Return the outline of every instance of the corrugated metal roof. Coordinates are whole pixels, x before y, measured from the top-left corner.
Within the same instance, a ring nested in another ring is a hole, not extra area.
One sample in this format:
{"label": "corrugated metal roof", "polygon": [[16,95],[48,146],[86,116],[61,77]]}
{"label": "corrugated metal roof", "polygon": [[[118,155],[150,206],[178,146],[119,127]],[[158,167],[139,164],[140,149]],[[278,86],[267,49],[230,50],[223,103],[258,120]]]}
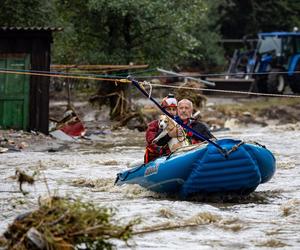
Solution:
{"label": "corrugated metal roof", "polygon": [[53,31],[51,32],[56,31],[62,31],[63,29],[59,27],[12,27],[2,26],[4,27],[0,27],[0,31]]}

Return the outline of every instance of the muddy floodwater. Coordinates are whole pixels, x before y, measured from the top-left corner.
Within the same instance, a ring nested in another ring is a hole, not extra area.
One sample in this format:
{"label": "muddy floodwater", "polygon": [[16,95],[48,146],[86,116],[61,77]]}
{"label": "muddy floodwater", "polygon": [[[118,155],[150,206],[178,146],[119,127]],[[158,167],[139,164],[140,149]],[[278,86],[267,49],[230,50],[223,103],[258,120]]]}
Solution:
{"label": "muddy floodwater", "polygon": [[[229,131],[214,133],[219,138],[232,138],[255,141],[264,145],[273,152],[277,160],[277,169],[274,177],[267,183],[260,185],[255,192],[246,198],[237,197],[222,199],[183,201],[168,198],[145,190],[135,185],[117,187],[113,185],[117,173],[129,167],[129,165],[143,158],[144,148],[144,133],[126,130],[94,136],[93,141],[71,143],[68,147],[53,152],[34,150],[0,154],[0,170],[1,174],[0,199],[0,228],[1,234],[18,214],[34,209],[37,205],[38,197],[48,195],[47,184],[52,195],[66,195],[92,201],[100,206],[108,206],[116,209],[116,219],[122,224],[134,218],[141,218],[141,223],[136,227],[136,231],[146,230],[154,232],[135,235],[129,242],[130,246],[126,246],[123,242],[115,242],[117,249],[275,249],[300,249],[300,124],[279,126],[235,128]],[[30,193],[25,197],[20,193],[18,185],[12,177],[17,167],[29,173],[39,170],[39,176],[37,182],[32,187],[24,184],[23,189]],[[170,228],[167,230],[156,230],[159,228]]]}

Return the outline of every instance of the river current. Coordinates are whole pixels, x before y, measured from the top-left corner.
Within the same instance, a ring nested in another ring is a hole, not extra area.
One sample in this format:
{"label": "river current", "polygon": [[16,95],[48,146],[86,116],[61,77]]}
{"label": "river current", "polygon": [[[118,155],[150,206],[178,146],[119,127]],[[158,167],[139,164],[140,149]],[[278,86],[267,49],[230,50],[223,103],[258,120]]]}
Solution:
{"label": "river current", "polygon": [[[140,218],[141,222],[134,230],[145,232],[135,235],[129,242],[130,246],[115,240],[117,249],[275,249],[300,249],[300,124],[289,124],[280,126],[234,128],[229,131],[214,133],[219,138],[230,138],[256,141],[264,145],[275,154],[277,165],[276,173],[270,181],[261,185],[249,197],[216,198],[188,201],[165,197],[146,190],[136,185],[126,185],[119,187],[113,185],[117,173],[123,170],[128,169],[129,165],[143,158],[144,148],[144,133],[126,130],[98,136],[91,143],[74,143],[71,148],[60,152],[24,152],[0,154],[1,185],[0,190],[0,233],[4,232],[8,225],[19,214],[35,208],[37,204],[38,197],[47,195],[48,191],[43,176],[46,178],[52,195],[66,195],[93,202],[100,206],[112,207],[116,209],[116,219],[121,223],[125,223],[135,218]],[[33,186],[24,185],[23,189],[30,193],[25,197],[19,192],[18,183],[12,178],[17,167],[32,174],[37,168],[42,172],[41,176]]]}

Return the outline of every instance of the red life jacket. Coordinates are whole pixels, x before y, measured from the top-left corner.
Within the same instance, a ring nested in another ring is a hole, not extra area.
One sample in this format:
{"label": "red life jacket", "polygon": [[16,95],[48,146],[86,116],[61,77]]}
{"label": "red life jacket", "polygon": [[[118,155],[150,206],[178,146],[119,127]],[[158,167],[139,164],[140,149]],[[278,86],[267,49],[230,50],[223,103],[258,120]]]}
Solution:
{"label": "red life jacket", "polygon": [[162,147],[155,144],[152,144],[152,142],[155,138],[156,137],[159,130],[158,120],[154,120],[148,124],[148,127],[146,131],[146,140],[147,144],[145,153],[144,158],[144,163],[147,163],[160,157],[164,155],[170,154],[170,151],[167,145]]}

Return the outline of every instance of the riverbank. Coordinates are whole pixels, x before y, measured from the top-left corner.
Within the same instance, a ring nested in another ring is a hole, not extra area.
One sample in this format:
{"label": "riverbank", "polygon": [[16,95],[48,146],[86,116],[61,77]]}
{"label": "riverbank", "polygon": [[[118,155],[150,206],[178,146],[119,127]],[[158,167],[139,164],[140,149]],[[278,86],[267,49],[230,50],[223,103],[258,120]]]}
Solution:
{"label": "riverbank", "polygon": [[238,98],[234,99],[228,98],[209,98],[208,103],[203,113],[203,120],[212,126],[229,127],[233,125],[238,126],[250,126],[254,124],[262,126],[287,124],[290,123],[294,124],[300,121],[300,98],[276,98],[254,97],[252,98]]}
{"label": "riverbank", "polygon": [[[132,134],[133,138],[137,132],[143,135],[144,131],[138,132],[133,121],[129,122],[125,127],[117,127],[118,122],[113,122],[109,120],[109,108],[104,106],[100,109],[85,101],[79,101],[72,104],[86,128],[86,136],[82,138],[77,138],[70,142],[59,140],[35,131],[26,132],[22,131],[6,130],[0,130],[0,153],[10,152],[31,151],[38,151],[42,152],[47,151],[52,152],[66,150],[74,150],[82,145],[102,144],[105,146],[122,145],[126,146],[126,142],[122,138],[122,134]],[[236,128],[262,127],[269,126],[289,124],[294,124],[293,128],[296,130],[300,120],[300,100],[295,98],[291,99],[275,98],[228,98],[208,97],[206,106],[200,110],[200,116],[198,119],[207,123],[212,131],[229,130]],[[147,121],[155,119],[160,113],[149,100],[136,100],[136,104],[140,105],[141,109],[144,113]],[[50,103],[50,117],[61,119],[67,106],[66,102],[57,100]],[[133,142],[140,145],[144,144],[143,138]]]}

